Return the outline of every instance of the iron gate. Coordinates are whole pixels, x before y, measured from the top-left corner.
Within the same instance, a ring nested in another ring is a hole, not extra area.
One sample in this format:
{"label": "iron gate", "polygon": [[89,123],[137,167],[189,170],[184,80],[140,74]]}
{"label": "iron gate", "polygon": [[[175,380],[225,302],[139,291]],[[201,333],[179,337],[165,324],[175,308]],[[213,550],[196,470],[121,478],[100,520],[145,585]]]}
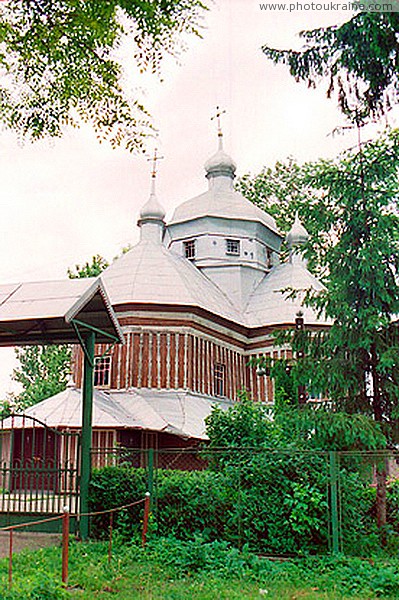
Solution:
{"label": "iron gate", "polygon": [[52,428],[32,416],[13,414],[0,421],[0,513],[40,513],[55,514],[62,513],[66,506],[71,513],[76,513],[78,508],[80,433]]}

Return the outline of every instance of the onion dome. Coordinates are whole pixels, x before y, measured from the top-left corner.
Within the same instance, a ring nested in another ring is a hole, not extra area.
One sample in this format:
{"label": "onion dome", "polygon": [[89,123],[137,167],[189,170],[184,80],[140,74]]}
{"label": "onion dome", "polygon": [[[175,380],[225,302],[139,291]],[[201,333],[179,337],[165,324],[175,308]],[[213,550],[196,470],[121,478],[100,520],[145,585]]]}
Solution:
{"label": "onion dome", "polygon": [[227,176],[233,179],[235,177],[236,165],[232,158],[223,150],[222,136],[220,133],[219,138],[219,149],[204,165],[206,173],[206,177],[209,178],[220,176]]}
{"label": "onion dome", "polygon": [[148,200],[141,209],[138,221],[137,223],[140,228],[140,238],[143,239],[152,240],[159,243],[162,239],[165,225],[165,210],[159,202],[155,192],[155,175],[153,175],[150,196]]}
{"label": "onion dome", "polygon": [[294,222],[291,228],[286,237],[286,241],[289,248],[290,249],[296,246],[304,244],[308,241],[309,235],[307,231],[300,221],[297,213],[296,213]]}
{"label": "onion dome", "polygon": [[155,179],[153,179],[152,182],[151,194],[147,202],[143,206],[140,211],[140,217],[138,221],[138,225],[141,226],[144,222],[153,221],[160,221],[163,223],[166,214],[164,209],[159,202],[155,193]]}

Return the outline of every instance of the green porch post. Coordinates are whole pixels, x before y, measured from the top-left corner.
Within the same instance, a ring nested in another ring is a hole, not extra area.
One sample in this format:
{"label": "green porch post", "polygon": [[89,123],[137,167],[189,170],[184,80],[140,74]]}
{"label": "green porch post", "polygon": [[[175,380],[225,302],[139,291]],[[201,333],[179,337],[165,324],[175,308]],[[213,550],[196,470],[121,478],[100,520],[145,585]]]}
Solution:
{"label": "green porch post", "polygon": [[[94,357],[95,337],[94,331],[88,332],[83,341],[84,347],[84,366],[83,379],[82,402],[82,430],[81,453],[80,478],[80,513],[88,513],[89,486],[91,471],[92,422],[93,390]],[[87,540],[89,533],[89,516],[82,516],[80,522],[80,536],[82,540]]]}

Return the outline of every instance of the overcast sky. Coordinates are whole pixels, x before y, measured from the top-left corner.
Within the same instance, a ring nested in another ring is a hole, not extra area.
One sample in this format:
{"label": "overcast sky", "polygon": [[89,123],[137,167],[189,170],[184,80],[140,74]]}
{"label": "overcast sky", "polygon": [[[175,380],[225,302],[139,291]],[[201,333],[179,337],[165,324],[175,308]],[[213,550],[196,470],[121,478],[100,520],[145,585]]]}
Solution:
{"label": "overcast sky", "polygon": [[[277,67],[265,58],[260,49],[264,43],[277,47],[299,47],[298,31],[342,22],[348,19],[348,13],[307,11],[293,12],[263,12],[256,0],[216,0],[205,17],[203,39],[190,39],[178,65],[174,60],[166,60],[162,82],[148,76],[136,77],[126,59],[126,66],[146,107],[150,110],[159,133],[158,147],[165,158],[161,162],[157,186],[158,196],[169,216],[178,204],[206,189],[203,166],[207,158],[216,151],[217,139],[215,122],[210,120],[217,104],[226,110],[223,127],[226,151],[232,155],[238,166],[237,175],[250,171],[254,172],[290,155],[302,160],[335,155],[341,149],[355,144],[354,132],[333,138],[331,131],[344,122],[333,102],[326,99],[325,89],[307,90],[306,85],[295,83],[285,67]],[[19,145],[15,135],[8,132],[0,133],[1,208],[2,220],[0,279],[2,283],[31,280],[64,278],[68,267],[84,262],[97,252],[110,259],[125,245],[137,241],[137,214],[149,195],[150,165],[143,156],[133,156],[126,151],[98,143],[93,132],[87,126],[79,130],[69,130],[61,140]],[[12,369],[12,351],[0,350],[0,398],[12,387],[9,375]],[[154,148],[154,141],[149,142],[149,152]]]}

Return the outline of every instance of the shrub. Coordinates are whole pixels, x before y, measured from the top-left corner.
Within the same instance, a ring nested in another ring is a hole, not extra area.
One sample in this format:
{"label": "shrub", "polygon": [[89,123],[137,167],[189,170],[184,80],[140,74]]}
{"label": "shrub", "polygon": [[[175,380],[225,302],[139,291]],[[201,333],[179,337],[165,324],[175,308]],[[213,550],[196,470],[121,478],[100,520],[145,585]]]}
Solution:
{"label": "shrub", "polygon": [[[115,467],[111,466],[95,470],[92,475],[89,492],[89,504],[91,512],[104,511],[113,508],[123,506],[144,498],[146,490],[146,474],[144,469],[125,467]],[[141,523],[143,515],[143,505],[139,504],[114,513],[113,522],[114,526],[123,536],[130,537],[138,532],[141,528]],[[95,516],[91,521],[91,534],[95,537],[102,537],[108,531],[111,515],[107,514]]]}

